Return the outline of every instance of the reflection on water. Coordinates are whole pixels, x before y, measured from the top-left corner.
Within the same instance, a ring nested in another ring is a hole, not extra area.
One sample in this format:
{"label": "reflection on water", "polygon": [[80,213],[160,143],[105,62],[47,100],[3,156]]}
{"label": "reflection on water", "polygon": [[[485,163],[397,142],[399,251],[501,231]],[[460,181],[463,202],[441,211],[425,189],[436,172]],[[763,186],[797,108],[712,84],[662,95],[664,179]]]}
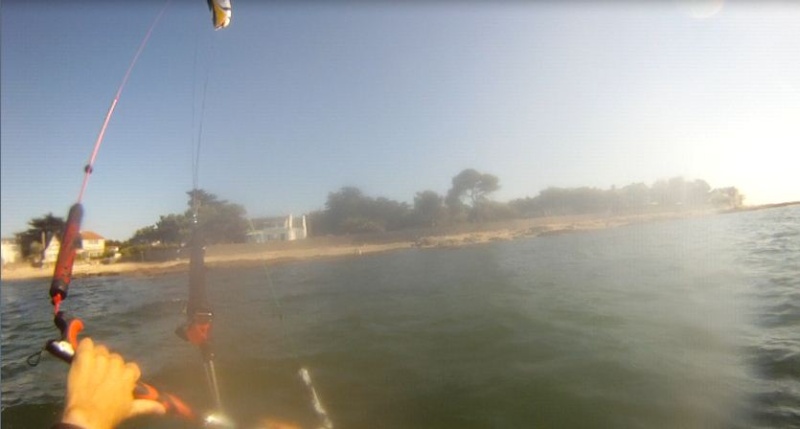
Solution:
{"label": "reflection on water", "polygon": [[[264,269],[214,269],[209,272],[210,297],[215,307],[219,368],[226,407],[244,423],[265,415],[281,416],[309,424],[313,422],[305,392],[294,375],[300,363],[311,369],[318,390],[338,427],[357,428],[457,427],[462,428],[510,427],[705,428],[793,427],[800,419],[800,208],[784,208],[444,250],[418,249],[341,260],[300,262]],[[174,336],[186,290],[184,275],[172,275],[150,278],[95,278],[76,281],[66,309],[86,319],[88,333],[141,363],[146,377],[200,405],[208,403],[197,352]],[[46,358],[35,370],[26,367],[23,360],[53,334],[45,282],[16,282],[2,285],[2,419],[5,427],[45,426],[56,417],[66,371],[62,364]],[[129,427],[175,427],[174,421],[135,421]]]}

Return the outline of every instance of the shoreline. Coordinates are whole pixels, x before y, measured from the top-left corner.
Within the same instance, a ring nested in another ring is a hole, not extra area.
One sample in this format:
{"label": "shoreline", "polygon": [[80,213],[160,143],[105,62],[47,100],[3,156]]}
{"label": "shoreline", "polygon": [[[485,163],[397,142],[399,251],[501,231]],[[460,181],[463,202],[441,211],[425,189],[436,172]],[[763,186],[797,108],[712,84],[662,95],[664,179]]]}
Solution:
{"label": "shoreline", "polygon": [[[493,242],[577,232],[614,228],[637,224],[725,214],[732,212],[699,210],[694,211],[608,216],[597,215],[563,216],[499,222],[482,225],[467,225],[450,229],[434,230],[421,230],[414,233],[394,235],[389,233],[364,236],[317,238],[277,244],[247,244],[208,246],[205,261],[207,266],[212,268],[227,267],[246,267],[295,261],[346,257],[411,248],[455,248]],[[73,271],[73,278],[126,275],[131,276],[153,276],[188,271],[188,258],[164,262],[120,262],[109,264],[76,262]],[[2,281],[48,279],[52,277],[53,266],[41,268],[19,263],[2,268]],[[739,211],[749,211],[757,208],[744,208]]]}

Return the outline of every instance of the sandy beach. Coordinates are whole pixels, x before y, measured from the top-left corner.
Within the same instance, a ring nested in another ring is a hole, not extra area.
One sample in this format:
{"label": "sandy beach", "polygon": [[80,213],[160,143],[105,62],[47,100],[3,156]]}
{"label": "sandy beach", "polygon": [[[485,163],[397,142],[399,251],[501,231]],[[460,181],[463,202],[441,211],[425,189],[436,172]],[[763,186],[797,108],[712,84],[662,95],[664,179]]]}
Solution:
{"label": "sandy beach", "polygon": [[[709,211],[659,213],[619,216],[567,216],[508,221],[478,225],[473,224],[408,232],[315,238],[300,241],[259,244],[239,244],[208,246],[205,262],[208,267],[233,266],[250,266],[319,258],[350,257],[378,252],[412,248],[446,248],[473,245],[495,241],[510,240],[521,238],[620,227],[637,223],[659,221],[716,214]],[[76,262],[72,277],[108,276],[119,275],[150,276],[188,270],[188,258],[165,262],[120,262],[109,264],[102,264],[98,262]],[[53,267],[33,267],[27,264],[14,264],[3,267],[2,280],[46,279],[52,276]]]}

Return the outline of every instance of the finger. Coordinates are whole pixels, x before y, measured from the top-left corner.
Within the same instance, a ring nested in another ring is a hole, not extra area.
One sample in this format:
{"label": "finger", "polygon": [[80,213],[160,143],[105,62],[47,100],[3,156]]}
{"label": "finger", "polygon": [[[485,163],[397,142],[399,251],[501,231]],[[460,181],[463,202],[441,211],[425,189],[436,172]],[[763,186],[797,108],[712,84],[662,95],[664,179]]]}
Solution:
{"label": "finger", "polygon": [[124,360],[119,354],[113,353],[108,356],[107,377],[118,377],[125,382],[129,381],[126,375],[126,366]]}
{"label": "finger", "polygon": [[95,347],[94,346],[95,354],[95,355],[102,356],[108,356],[110,353],[107,347],[101,344],[100,344]]}
{"label": "finger", "polygon": [[99,353],[101,346],[95,347],[94,360],[94,364],[91,373],[91,379],[95,381],[105,379],[107,374],[107,369],[109,365],[109,358],[107,352],[107,348],[105,354]]}
{"label": "finger", "polygon": [[75,352],[75,355],[73,361],[73,366],[80,366],[92,361],[93,359],[94,344],[92,340],[88,337],[81,340]]}
{"label": "finger", "polygon": [[80,341],[76,350],[73,362],[79,364],[86,360],[91,360],[93,356],[94,348],[94,344],[92,340],[87,337]]}
{"label": "finger", "polygon": [[82,352],[86,352],[90,351],[94,348],[94,344],[90,337],[85,337],[79,342],[78,347],[76,351],[77,354],[80,354]]}
{"label": "finger", "polygon": [[78,386],[82,384],[80,375],[93,370],[95,363],[94,348],[94,344],[92,340],[88,338],[84,338],[79,344],[70,370],[68,376],[68,390],[72,390],[78,388]]}
{"label": "finger", "polygon": [[140,369],[137,364],[132,362],[129,362],[125,364],[124,376],[123,376],[126,381],[134,384],[140,378],[141,374]]}
{"label": "finger", "polygon": [[132,404],[130,415],[131,417],[144,414],[166,414],[166,409],[161,403],[151,400],[139,399],[135,399]]}
{"label": "finger", "polygon": [[124,360],[121,355],[115,353],[111,353],[108,357],[109,370],[112,370],[116,372],[122,372],[125,368],[125,364]]}

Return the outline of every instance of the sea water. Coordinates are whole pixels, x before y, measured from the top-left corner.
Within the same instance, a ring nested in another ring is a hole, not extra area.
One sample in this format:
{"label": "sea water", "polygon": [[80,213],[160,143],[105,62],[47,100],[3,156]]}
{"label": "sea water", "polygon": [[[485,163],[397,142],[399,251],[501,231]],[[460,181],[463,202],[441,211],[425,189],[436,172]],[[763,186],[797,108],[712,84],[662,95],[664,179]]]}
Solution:
{"label": "sea water", "polygon": [[[309,369],[321,400],[338,428],[800,428],[800,207],[794,206],[448,249],[412,249],[340,259],[296,262],[266,267],[209,269],[209,297],[215,310],[214,333],[219,377],[225,409],[244,429],[262,417],[271,416],[310,425],[316,424],[307,391],[296,373],[301,366]],[[187,294],[186,274],[75,279],[64,309],[86,321],[85,333],[141,364],[144,378],[203,410],[210,403],[199,353],[175,335]],[[67,366],[46,355],[35,369],[24,360],[55,335],[45,281],[2,282],[2,424],[4,428],[46,427],[59,417]],[[126,427],[188,427],[174,420],[155,418],[129,422]]]}

